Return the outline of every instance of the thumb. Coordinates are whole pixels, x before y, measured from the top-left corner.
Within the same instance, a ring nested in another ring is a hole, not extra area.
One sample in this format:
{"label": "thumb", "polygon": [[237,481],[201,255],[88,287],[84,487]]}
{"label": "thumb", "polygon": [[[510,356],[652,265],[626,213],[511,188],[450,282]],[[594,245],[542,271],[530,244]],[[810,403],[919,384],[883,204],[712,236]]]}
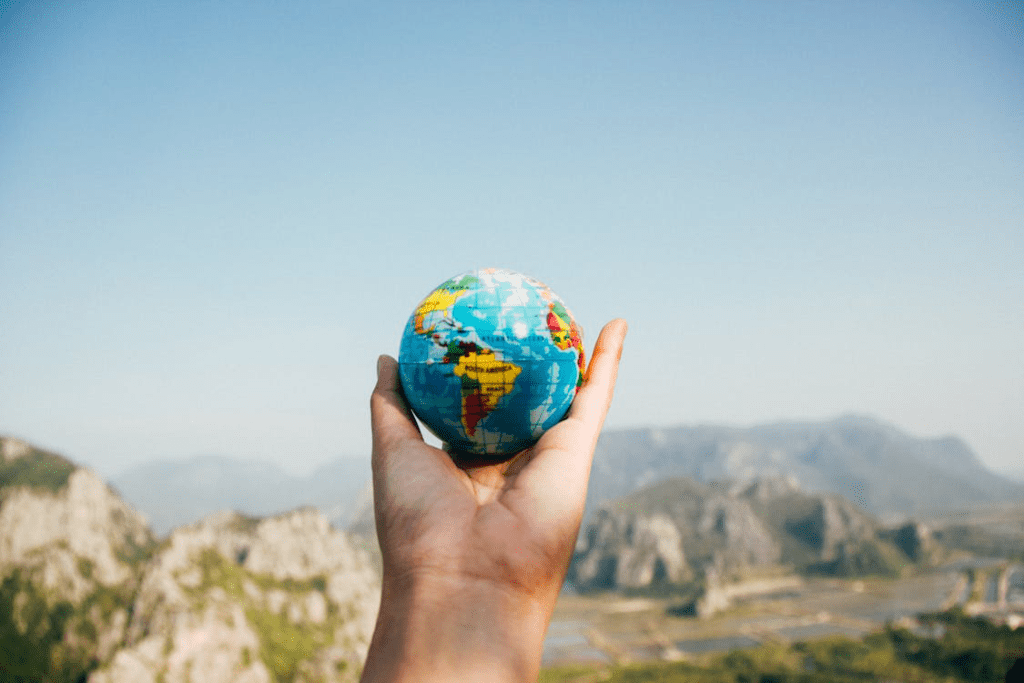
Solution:
{"label": "thumb", "polygon": [[422,441],[422,436],[400,388],[397,360],[387,355],[381,355],[377,362],[377,382],[371,397],[371,423],[373,443],[373,457],[375,461],[394,448],[398,443],[407,439]]}

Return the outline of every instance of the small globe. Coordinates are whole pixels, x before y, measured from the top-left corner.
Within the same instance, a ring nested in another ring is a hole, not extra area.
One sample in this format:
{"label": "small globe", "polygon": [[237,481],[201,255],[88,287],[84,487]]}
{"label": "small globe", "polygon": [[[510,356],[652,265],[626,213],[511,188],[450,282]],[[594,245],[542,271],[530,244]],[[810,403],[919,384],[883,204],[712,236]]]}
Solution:
{"label": "small globe", "polygon": [[562,300],[543,283],[518,273],[499,269],[478,269],[449,279],[430,293],[415,309],[404,330],[399,355],[400,379],[407,401],[418,418],[453,451],[481,456],[508,457],[532,445],[544,432],[564,418],[581,384],[585,360],[581,330]]}

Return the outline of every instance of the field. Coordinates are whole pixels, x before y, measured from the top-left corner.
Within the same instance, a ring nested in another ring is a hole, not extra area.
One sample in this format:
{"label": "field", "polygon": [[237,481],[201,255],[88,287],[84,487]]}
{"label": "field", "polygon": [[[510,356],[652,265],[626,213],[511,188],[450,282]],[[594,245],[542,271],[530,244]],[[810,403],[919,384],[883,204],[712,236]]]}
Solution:
{"label": "field", "polygon": [[[566,671],[608,675],[619,668],[660,662],[707,663],[726,652],[791,651],[794,644],[818,641],[862,642],[865,636],[882,632],[888,624],[909,629],[908,633],[927,636],[915,615],[937,612],[958,606],[973,613],[997,610],[995,582],[1000,564],[982,561],[966,561],[906,578],[850,580],[784,578],[750,596],[737,598],[732,608],[706,619],[674,615],[678,602],[669,597],[625,597],[614,594],[561,596],[545,644],[544,661],[549,677]],[[1024,569],[1010,570],[1011,602],[1024,600],[1019,584],[1024,580]],[[547,680],[575,680],[555,677]]]}

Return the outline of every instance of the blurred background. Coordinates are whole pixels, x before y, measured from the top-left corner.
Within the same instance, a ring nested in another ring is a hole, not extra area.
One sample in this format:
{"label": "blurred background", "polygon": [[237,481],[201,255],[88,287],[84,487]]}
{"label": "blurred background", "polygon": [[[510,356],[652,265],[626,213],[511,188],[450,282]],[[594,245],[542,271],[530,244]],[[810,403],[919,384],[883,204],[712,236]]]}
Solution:
{"label": "blurred background", "polygon": [[367,402],[377,353],[396,353],[403,324],[420,298],[449,276],[481,265],[512,268],[544,280],[569,303],[591,343],[605,320],[623,315],[632,327],[609,427],[820,419],[848,413],[876,416],[920,436],[959,435],[994,469],[1020,474],[1024,442],[1024,125],[1020,5],[982,2],[712,3],[115,2],[47,3],[24,1],[0,9],[0,429],[60,451],[110,477],[148,460],[210,455],[260,459],[300,476],[338,457],[366,458],[369,443]]}
{"label": "blurred background", "polygon": [[513,268],[546,282],[572,308],[590,347],[605,321],[621,315],[631,323],[615,400],[595,457],[583,530],[545,643],[543,680],[888,680],[999,681],[1024,647],[1024,278],[1024,10],[1019,2],[931,0],[834,2],[392,1],[0,1],[0,681],[355,683],[372,633],[381,587],[369,479],[369,399],[378,353],[397,354],[402,329],[419,300],[447,278],[477,267]]}

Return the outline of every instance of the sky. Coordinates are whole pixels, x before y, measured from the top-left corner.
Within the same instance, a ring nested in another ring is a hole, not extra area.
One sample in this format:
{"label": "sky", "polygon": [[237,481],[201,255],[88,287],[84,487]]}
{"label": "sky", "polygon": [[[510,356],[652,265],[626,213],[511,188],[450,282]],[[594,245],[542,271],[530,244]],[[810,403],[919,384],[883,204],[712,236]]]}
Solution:
{"label": "sky", "polygon": [[0,433],[24,438],[112,476],[143,461],[211,454],[267,460],[298,474],[337,457],[368,457],[368,403],[378,353],[397,354],[402,328],[419,299],[448,277],[478,267],[505,267],[542,279],[569,304],[591,345],[603,323],[621,315],[631,324],[608,428],[825,419],[848,413],[874,416],[918,436],[960,435],[990,468],[1024,470],[1024,12],[1014,2],[754,2],[594,1],[332,2],[96,0],[70,3],[0,2]]}

